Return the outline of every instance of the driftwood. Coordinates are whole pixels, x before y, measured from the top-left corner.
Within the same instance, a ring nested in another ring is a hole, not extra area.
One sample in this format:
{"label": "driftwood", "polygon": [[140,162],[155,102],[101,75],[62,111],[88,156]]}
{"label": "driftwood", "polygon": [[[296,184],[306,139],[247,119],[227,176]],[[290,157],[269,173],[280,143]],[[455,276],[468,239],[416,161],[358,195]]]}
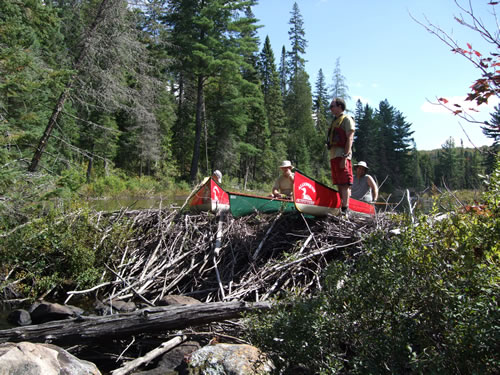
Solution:
{"label": "driftwood", "polygon": [[168,341],[163,343],[158,347],[152,350],[145,355],[141,357],[135,359],[126,363],[121,367],[112,371],[110,375],[125,375],[130,373],[141,366],[148,363],[167,352],[176,346],[187,340],[187,336],[181,335],[183,336],[178,336]]}
{"label": "driftwood", "polygon": [[38,342],[48,342],[59,345],[72,344],[80,344],[102,338],[121,337],[129,337],[134,334],[157,333],[174,330],[237,318],[246,312],[270,309],[270,303],[265,302],[255,303],[235,302],[227,303],[219,302],[201,304],[146,308],[135,312],[101,317],[81,317],[65,320],[54,321],[36,325],[0,330],[0,342],[19,342],[23,341]]}

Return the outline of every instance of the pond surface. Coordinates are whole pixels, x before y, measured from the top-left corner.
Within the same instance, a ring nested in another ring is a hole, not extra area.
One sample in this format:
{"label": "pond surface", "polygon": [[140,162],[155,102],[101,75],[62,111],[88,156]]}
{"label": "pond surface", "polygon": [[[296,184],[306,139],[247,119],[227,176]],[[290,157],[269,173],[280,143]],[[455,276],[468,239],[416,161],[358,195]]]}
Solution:
{"label": "pond surface", "polygon": [[188,195],[172,195],[170,196],[165,196],[143,197],[145,196],[136,197],[130,196],[110,198],[93,199],[89,199],[88,202],[91,207],[97,211],[116,211],[126,207],[131,210],[140,209],[153,209],[175,207],[181,207],[184,203]]}

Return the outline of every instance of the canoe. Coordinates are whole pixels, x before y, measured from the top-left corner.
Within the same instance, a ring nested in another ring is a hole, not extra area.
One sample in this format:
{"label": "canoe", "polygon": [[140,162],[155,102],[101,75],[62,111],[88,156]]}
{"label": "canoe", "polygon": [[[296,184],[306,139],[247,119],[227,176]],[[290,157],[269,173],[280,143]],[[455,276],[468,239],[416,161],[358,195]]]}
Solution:
{"label": "canoe", "polygon": [[[299,171],[295,169],[294,186],[294,202],[298,211],[305,214],[316,216],[325,216],[329,214],[338,215],[341,210],[341,199],[338,191],[319,182],[305,175]],[[362,215],[371,216],[375,214],[375,210],[374,205],[351,198],[349,201],[349,210]]]}
{"label": "canoe", "polygon": [[237,218],[257,212],[263,213],[286,212],[297,212],[293,200],[280,199],[269,197],[252,195],[243,193],[229,192],[230,211],[233,217]]}
{"label": "canoe", "polygon": [[214,213],[225,211],[229,210],[229,197],[227,192],[212,178],[207,178],[207,180],[198,190],[193,196],[189,202],[190,209],[196,211],[210,211]]}

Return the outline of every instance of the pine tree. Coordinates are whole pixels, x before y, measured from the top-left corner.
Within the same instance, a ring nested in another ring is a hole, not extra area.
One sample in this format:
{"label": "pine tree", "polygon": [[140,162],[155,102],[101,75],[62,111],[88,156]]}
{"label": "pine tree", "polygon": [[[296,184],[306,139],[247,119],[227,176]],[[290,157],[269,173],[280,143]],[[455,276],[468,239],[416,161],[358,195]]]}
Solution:
{"label": "pine tree", "polygon": [[377,110],[374,115],[376,134],[374,134],[374,142],[376,142],[378,154],[377,157],[376,170],[379,177],[386,180],[386,189],[391,192],[395,187],[394,179],[397,178],[393,167],[395,163],[394,136],[392,129],[392,125],[395,119],[395,110],[386,100],[380,102]]}
{"label": "pine tree", "polygon": [[[33,156],[29,171],[35,170],[55,128],[64,133],[64,139],[59,136],[58,141],[85,156],[88,162],[89,176],[95,157],[99,158],[112,147],[109,142],[117,137],[101,131],[106,127],[91,120],[100,119],[107,122],[108,115],[126,112],[129,118],[133,118],[137,126],[141,126],[148,135],[156,131],[157,125],[154,113],[153,100],[157,87],[150,76],[147,52],[145,48],[140,42],[137,34],[138,30],[125,0],[102,0],[98,2],[90,0],[79,3],[79,7],[68,8],[73,4],[53,2],[59,6],[62,14],[69,9],[80,13],[63,17],[64,29],[73,31],[66,38],[67,46],[76,46],[76,53],[71,54],[73,73],[66,81],[66,85],[53,106],[53,110]],[[157,153],[159,146],[155,141],[160,138],[153,135],[150,142],[138,155],[139,160],[149,164],[158,160]],[[80,136],[64,123],[72,109],[84,133]],[[76,31],[86,30],[81,35],[77,35]],[[102,136],[106,138],[101,140],[93,139]],[[103,145],[103,149],[95,149],[99,145]],[[117,131],[110,127],[109,132]],[[139,143],[145,141],[140,137]]]}
{"label": "pine tree", "polygon": [[409,168],[410,166],[411,173],[408,173],[405,179],[407,186],[412,188],[412,190],[420,191],[424,189],[425,187],[423,173],[421,166],[420,159],[420,153],[417,151],[415,143],[410,156]]}
{"label": "pine tree", "polygon": [[64,84],[69,72],[63,64],[58,65],[65,60],[65,51],[60,21],[54,8],[48,4],[46,5],[40,0],[27,0],[22,2],[10,0],[0,1],[0,121],[4,138],[1,142],[0,161],[5,162],[11,158],[25,160],[32,156],[33,147],[42,133],[50,114],[50,109],[52,105]]}
{"label": "pine tree", "polygon": [[306,173],[310,173],[312,165],[310,164],[311,160],[310,155],[315,152],[319,152],[317,145],[324,142],[324,135],[319,135],[314,128],[314,122],[312,116],[312,102],[311,89],[309,83],[309,77],[305,71],[299,71],[298,76],[291,82],[289,93],[285,101],[286,122],[289,134],[287,147],[289,158],[294,161],[295,165]]}
{"label": "pine tree", "polygon": [[491,113],[491,120],[486,124],[482,128],[483,134],[489,138],[493,139],[493,143],[489,148],[486,157],[484,161],[485,165],[486,173],[490,174],[494,171],[499,152],[500,152],[500,104],[495,107],[495,112]]}
{"label": "pine tree", "polygon": [[435,176],[439,186],[446,186],[447,188],[454,189],[458,188],[459,172],[459,163],[457,151],[454,140],[450,137],[442,146],[441,149],[438,153],[438,163],[437,161]]}
{"label": "pine tree", "polygon": [[396,111],[396,114],[392,128],[393,134],[394,162],[393,166],[396,177],[394,180],[398,187],[412,186],[411,180],[413,179],[415,170],[413,169],[414,165],[412,161],[412,150],[414,150],[414,139],[410,136],[415,132],[411,130],[411,124],[407,122],[404,116],[400,111]]}
{"label": "pine tree", "polygon": [[329,126],[329,121],[331,117],[329,110],[329,105],[330,101],[328,97],[327,87],[322,69],[320,69],[318,73],[318,77],[316,82],[312,108],[316,133],[317,144],[311,146],[317,151],[313,153],[312,162],[314,170],[314,174],[318,176],[327,174],[326,167],[329,165],[328,160],[328,151],[325,145],[326,136]]}
{"label": "pine tree", "polygon": [[[284,127],[285,121],[285,114],[283,108],[283,101],[280,88],[280,82],[279,77],[274,60],[274,56],[269,37],[266,37],[260,56],[259,64],[264,100],[269,127],[271,140],[271,165],[276,166],[282,160],[287,159],[286,148],[286,132]],[[266,176],[268,179],[272,176]]]}
{"label": "pine tree", "polygon": [[293,77],[297,77],[300,71],[305,71],[305,60],[302,56],[305,54],[305,50],[307,46],[307,42],[305,38],[305,33],[303,25],[303,18],[301,14],[297,3],[294,2],[289,23],[291,26],[288,33],[291,46],[291,50],[287,54],[289,80],[293,80]]}
{"label": "pine tree", "polygon": [[480,175],[484,174],[483,168],[481,165],[482,158],[480,152],[475,149],[473,151],[467,150],[465,151],[463,156],[464,160],[463,184],[462,188],[469,189],[478,189],[481,185],[481,180]]}
{"label": "pine tree", "polygon": [[288,74],[289,76],[286,60],[287,53],[284,45],[282,48],[280,59],[279,70],[279,78],[281,93],[282,97],[285,98],[288,92],[287,81],[288,83]]}
{"label": "pine tree", "polygon": [[335,70],[334,68],[332,79],[332,84],[330,90],[332,98],[343,98],[347,103],[350,99],[348,92],[349,90],[347,85],[345,76],[342,75],[340,67],[340,57],[338,57],[336,61]]}
{"label": "pine tree", "polygon": [[[149,0],[141,9],[143,10],[143,18],[140,17],[142,13],[138,13],[138,29],[142,31],[141,36],[142,42],[146,45],[150,55],[153,69],[152,73],[156,79],[160,82],[162,87],[167,87],[172,84],[172,77],[169,73],[168,66],[172,63],[172,59],[168,55],[165,47],[168,45],[168,31],[162,22],[162,14],[165,4],[165,0]],[[157,95],[155,99],[155,114],[156,120],[159,126],[159,151],[158,172],[164,177],[170,178],[178,175],[178,164],[174,158],[173,149],[173,128],[176,118],[174,107],[175,99],[173,93],[174,90],[161,90]]]}
{"label": "pine tree", "polygon": [[482,126],[483,134],[489,138],[493,139],[493,145],[497,147],[500,143],[500,104],[494,107],[495,111],[491,115],[491,121],[486,124]]}
{"label": "pine tree", "polygon": [[377,169],[382,177],[388,176],[387,183],[388,190],[392,190],[396,187],[404,187],[408,184],[407,179],[410,175],[411,155],[413,140],[411,136],[413,132],[410,130],[411,124],[407,123],[403,114],[390,105],[387,99],[379,103],[379,108],[375,115],[377,133],[374,138],[378,145],[378,164]]}
{"label": "pine tree", "polygon": [[315,86],[315,91],[313,99],[313,111],[315,119],[315,127],[319,134],[326,134],[329,124],[327,119],[328,115],[329,105],[330,101],[328,97],[327,87],[322,69],[319,69],[317,80]]}
{"label": "pine tree", "polygon": [[242,59],[242,77],[243,79],[240,91],[247,104],[246,108],[248,119],[246,135],[240,141],[240,146],[245,143],[249,145],[246,149],[252,149],[251,153],[242,155],[242,162],[244,163],[245,177],[245,182],[250,178],[253,180],[258,180],[270,175],[274,167],[271,163],[270,133],[266,116],[265,102],[263,94],[261,90],[261,83],[257,64],[258,58],[258,42],[256,20],[252,12],[249,6],[245,11],[245,16],[238,19],[235,23],[235,30],[239,32],[238,38],[235,41],[235,47]]}
{"label": "pine tree", "polygon": [[301,168],[304,172],[309,173],[311,166],[311,159],[310,155],[314,152],[318,152],[317,145],[323,142],[324,135],[319,136],[314,127],[314,122],[312,116],[312,99],[311,88],[309,82],[309,77],[304,68],[305,61],[302,56],[305,52],[306,43],[302,17],[296,3],[294,4],[290,21],[291,27],[289,33],[292,49],[287,55],[287,65],[289,74],[288,79],[288,91],[284,103],[285,113],[287,117],[286,124],[288,135],[287,149],[289,158],[294,162],[297,167]]}
{"label": "pine tree", "polygon": [[[194,120],[194,132],[193,151],[189,176],[191,183],[196,179],[198,172],[200,157],[203,125],[205,120],[205,89],[210,79],[232,73],[236,79],[238,73],[236,64],[240,60],[232,42],[235,33],[232,28],[237,27],[238,20],[234,18],[235,14],[242,12],[255,2],[236,0],[229,1],[217,0],[209,2],[198,0],[169,0],[169,6],[166,21],[172,31],[172,47],[170,51],[177,61],[172,68],[178,68],[179,80],[183,86],[189,83],[194,89]],[[182,115],[179,120],[187,121],[181,125],[182,127],[190,125],[188,116]],[[188,114],[192,112],[188,109],[180,109],[178,112]],[[186,105],[180,99],[179,105]]]}
{"label": "pine tree", "polygon": [[356,103],[355,112],[355,116],[356,128],[354,136],[353,150],[353,156],[356,161],[365,161],[370,166],[371,172],[375,174],[379,168],[379,154],[378,149],[379,147],[377,134],[379,130],[378,127],[378,123],[374,117],[374,110],[367,103],[364,107],[359,99]]}
{"label": "pine tree", "polygon": [[429,187],[433,185],[436,185],[435,180],[435,171],[434,164],[430,157],[429,153],[425,153],[419,152],[418,163],[419,161],[419,166],[421,173],[424,187]]}

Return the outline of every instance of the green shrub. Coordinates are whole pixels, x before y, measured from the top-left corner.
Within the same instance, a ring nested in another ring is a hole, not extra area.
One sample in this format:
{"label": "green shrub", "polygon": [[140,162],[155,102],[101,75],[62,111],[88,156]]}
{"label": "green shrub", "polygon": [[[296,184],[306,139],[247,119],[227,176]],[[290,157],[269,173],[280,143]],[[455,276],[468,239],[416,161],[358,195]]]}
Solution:
{"label": "green shrub", "polygon": [[129,178],[126,182],[127,191],[133,194],[149,194],[159,189],[159,184],[153,177],[149,176],[143,176],[139,177]]}
{"label": "green shrub", "polygon": [[293,298],[279,305],[274,312],[254,317],[249,322],[249,338],[262,349],[270,353],[280,370],[301,367],[309,368],[309,373],[324,374],[496,374],[500,365],[498,354],[498,338],[500,334],[500,314],[498,304],[500,274],[499,270],[500,238],[499,178],[497,169],[496,176],[492,176],[489,192],[484,195],[485,206],[477,212],[457,212],[439,220],[433,220],[431,216],[420,216],[415,224],[401,222],[402,233],[398,235],[377,232],[365,241],[365,251],[354,259],[345,253],[344,259],[331,263],[323,278],[323,289],[318,295],[306,300]]}
{"label": "green shrub", "polygon": [[[10,294],[35,299],[52,291],[53,295],[62,292],[67,288],[77,288],[82,289],[94,286],[99,282],[105,268],[105,264],[109,262],[114,248],[119,245],[128,234],[128,229],[125,225],[115,224],[107,235],[106,241],[102,241],[103,233],[96,228],[88,212],[85,208],[73,206],[70,212],[62,212],[53,208],[40,213],[40,217],[24,224],[11,231],[4,237],[0,238],[0,258],[2,262],[0,266],[0,274],[5,275],[10,274],[9,281],[18,280],[15,284],[4,283],[0,288],[4,296]],[[106,218],[101,218],[101,225],[106,225]]]}
{"label": "green shrub", "polygon": [[55,188],[49,191],[40,198],[44,200],[55,198],[70,199],[74,197],[85,183],[85,176],[83,172],[76,169],[68,169],[63,171],[62,171],[61,175],[54,181],[55,185]]}
{"label": "green shrub", "polygon": [[126,190],[126,183],[125,179],[115,174],[110,174],[110,175],[98,178],[90,185],[90,189],[93,195],[100,196],[112,195],[118,193],[122,192]]}

